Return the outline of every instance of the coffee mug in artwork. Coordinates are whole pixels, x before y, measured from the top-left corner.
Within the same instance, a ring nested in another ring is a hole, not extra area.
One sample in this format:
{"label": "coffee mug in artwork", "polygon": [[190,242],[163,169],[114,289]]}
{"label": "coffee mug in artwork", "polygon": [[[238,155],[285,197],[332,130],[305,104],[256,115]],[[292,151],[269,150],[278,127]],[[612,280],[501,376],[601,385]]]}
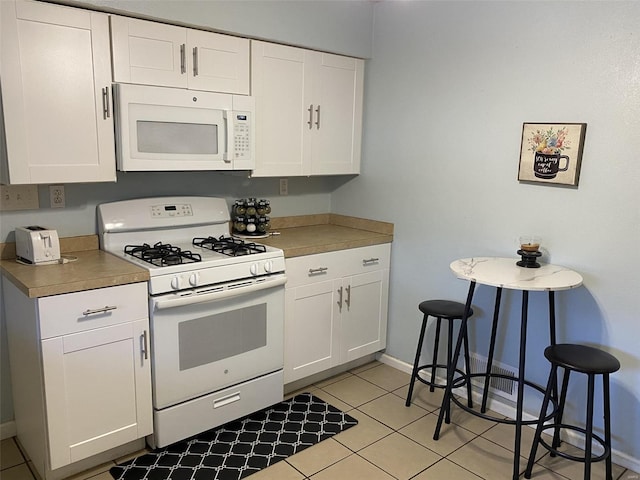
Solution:
{"label": "coffee mug in artwork", "polygon": [[[555,178],[558,172],[567,171],[569,166],[569,156],[565,155],[560,155],[559,153],[551,154],[547,154],[538,152],[534,152],[534,162],[533,166],[534,174],[537,178],[551,179]],[[566,160],[565,165],[560,169],[560,164],[562,159]]]}

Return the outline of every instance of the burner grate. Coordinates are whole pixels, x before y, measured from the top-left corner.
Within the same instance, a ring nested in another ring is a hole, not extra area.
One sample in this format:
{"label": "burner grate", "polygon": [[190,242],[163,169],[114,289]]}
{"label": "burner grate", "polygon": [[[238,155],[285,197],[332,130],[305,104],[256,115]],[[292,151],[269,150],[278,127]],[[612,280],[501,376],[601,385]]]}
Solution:
{"label": "burner grate", "polygon": [[158,242],[152,246],[148,244],[136,245],[128,245],[124,247],[124,253],[133,256],[146,262],[160,267],[180,264],[200,262],[202,257],[198,254],[187,250],[182,250],[178,247]]}
{"label": "burner grate", "polygon": [[192,242],[193,245],[209,249],[228,256],[241,256],[267,252],[266,251],[266,246],[250,242],[245,242],[244,240],[227,236],[221,236],[217,238],[211,236],[206,238],[194,238]]}

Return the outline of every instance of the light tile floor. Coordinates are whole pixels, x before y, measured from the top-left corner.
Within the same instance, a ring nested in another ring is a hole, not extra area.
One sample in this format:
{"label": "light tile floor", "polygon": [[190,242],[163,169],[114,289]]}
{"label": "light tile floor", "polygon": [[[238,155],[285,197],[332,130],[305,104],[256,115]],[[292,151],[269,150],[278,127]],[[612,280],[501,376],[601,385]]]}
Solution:
{"label": "light tile floor", "polygon": [[[412,405],[408,408],[404,406],[410,375],[381,363],[374,362],[303,389],[348,413],[359,420],[358,425],[251,476],[251,480],[334,480],[349,479],[386,480],[390,479],[437,480],[511,480],[513,452],[513,427],[477,418],[456,407],[452,407],[452,424],[444,424],[438,442],[432,439],[443,391],[429,392],[427,387],[417,382]],[[553,458],[540,446],[532,478],[536,480],[583,480],[583,465],[557,457]],[[0,460],[2,480],[34,480],[13,438],[1,442]],[[113,480],[108,471],[114,463],[109,463],[70,478],[74,480]],[[524,471],[533,435],[533,429],[524,428],[521,467]],[[614,480],[640,480],[639,474],[614,464]],[[597,480],[604,479],[604,462],[593,464],[592,479]]]}

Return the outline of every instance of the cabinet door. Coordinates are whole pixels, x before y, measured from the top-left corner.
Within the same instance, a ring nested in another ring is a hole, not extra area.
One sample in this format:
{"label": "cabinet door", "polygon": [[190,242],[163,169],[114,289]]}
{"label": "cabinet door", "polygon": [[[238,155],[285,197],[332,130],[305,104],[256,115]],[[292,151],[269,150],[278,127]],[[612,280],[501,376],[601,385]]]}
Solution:
{"label": "cabinet door", "polygon": [[308,85],[309,81],[308,64],[304,63],[308,52],[302,49],[256,41],[252,41],[252,72],[251,77],[252,93],[256,102],[256,164],[253,176],[295,176],[310,174],[310,152],[305,143],[311,124],[309,108],[311,104]]}
{"label": "cabinet door", "polygon": [[188,86],[191,89],[249,95],[249,39],[196,30],[187,30],[187,41],[190,64]]}
{"label": "cabinet door", "polygon": [[330,368],[338,364],[339,360],[340,330],[339,324],[336,320],[337,307],[336,292],[339,281],[327,281],[310,285],[287,289],[285,296],[285,343],[284,368],[285,384]]}
{"label": "cabinet door", "polygon": [[150,372],[150,361],[148,357],[148,321],[145,319],[48,339],[42,341],[42,354],[46,410],[51,469],[56,469],[152,433],[152,418]]}
{"label": "cabinet door", "polygon": [[314,56],[314,64],[316,68],[314,75],[314,111],[312,161],[312,174],[354,174],[360,172],[364,60],[316,52]]}
{"label": "cabinet door", "polygon": [[388,287],[389,271],[385,269],[357,275],[344,280],[346,310],[343,307],[342,318],[342,335],[343,341],[342,356],[342,362],[347,362],[384,349],[386,345],[386,340],[388,301]]}
{"label": "cabinet door", "polygon": [[113,61],[113,76],[115,82],[146,84],[187,88],[186,30],[180,27],[124,17],[112,16],[111,21]]}
{"label": "cabinet door", "polygon": [[115,154],[113,124],[110,105],[111,79],[108,18],[105,14],[44,3],[20,1],[1,1],[1,79],[8,162],[8,183],[51,183],[115,181]]}

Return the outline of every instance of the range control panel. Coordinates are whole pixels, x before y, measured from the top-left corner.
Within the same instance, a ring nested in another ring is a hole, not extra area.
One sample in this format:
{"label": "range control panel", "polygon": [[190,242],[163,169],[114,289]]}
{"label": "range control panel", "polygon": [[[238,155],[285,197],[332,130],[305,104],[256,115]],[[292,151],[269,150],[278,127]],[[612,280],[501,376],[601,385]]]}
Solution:
{"label": "range control panel", "polygon": [[190,204],[170,204],[166,205],[151,205],[151,216],[157,218],[184,217],[189,216],[193,216],[192,208]]}

